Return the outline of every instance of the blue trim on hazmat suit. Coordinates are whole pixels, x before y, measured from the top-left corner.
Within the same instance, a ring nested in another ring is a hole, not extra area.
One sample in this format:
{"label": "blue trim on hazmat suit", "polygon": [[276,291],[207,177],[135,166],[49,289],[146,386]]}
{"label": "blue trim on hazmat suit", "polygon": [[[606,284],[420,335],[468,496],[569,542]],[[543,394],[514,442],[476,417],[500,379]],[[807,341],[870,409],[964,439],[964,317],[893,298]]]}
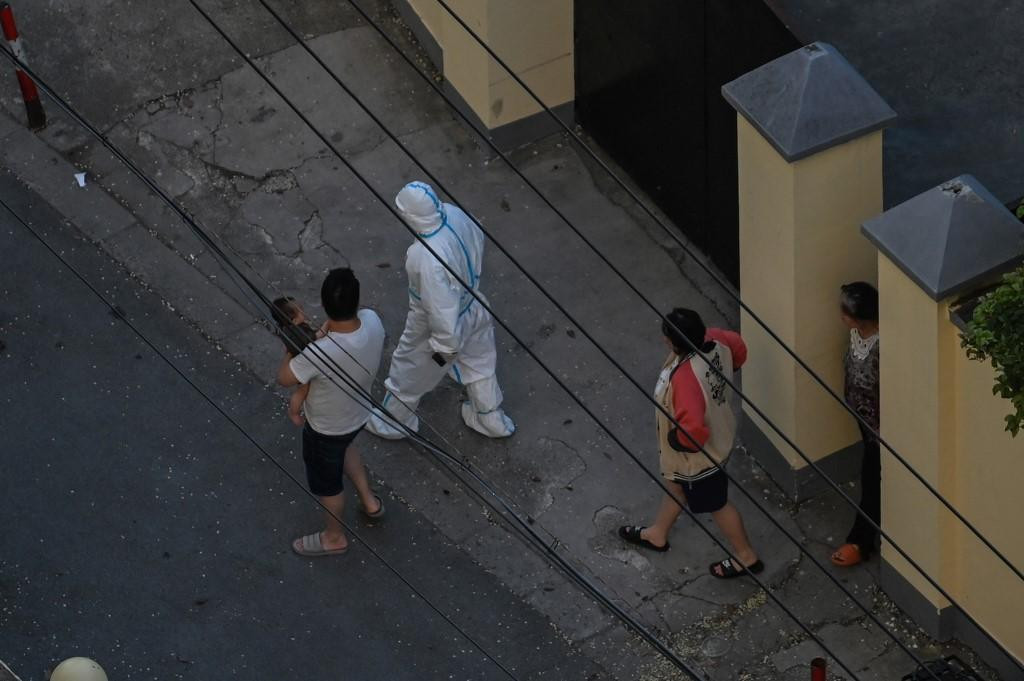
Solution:
{"label": "blue trim on hazmat suit", "polygon": [[[411,429],[418,430],[419,422],[415,412],[423,395],[437,386],[446,373],[466,388],[470,399],[462,405],[462,417],[468,426],[489,437],[507,437],[515,431],[515,425],[501,408],[503,396],[495,376],[496,358],[493,318],[442,264],[439,259],[445,263],[485,301],[479,290],[485,238],[481,230],[460,208],[440,201],[432,188],[423,182],[412,182],[401,190],[395,200],[398,210],[434,252],[436,256],[418,239],[408,248],[406,261],[409,289],[409,309],[404,330],[394,353],[386,384],[385,409]],[[367,430],[382,437],[396,439],[404,437],[404,432],[394,427],[376,409]],[[432,358],[435,353],[446,359],[445,366],[441,366]]]}

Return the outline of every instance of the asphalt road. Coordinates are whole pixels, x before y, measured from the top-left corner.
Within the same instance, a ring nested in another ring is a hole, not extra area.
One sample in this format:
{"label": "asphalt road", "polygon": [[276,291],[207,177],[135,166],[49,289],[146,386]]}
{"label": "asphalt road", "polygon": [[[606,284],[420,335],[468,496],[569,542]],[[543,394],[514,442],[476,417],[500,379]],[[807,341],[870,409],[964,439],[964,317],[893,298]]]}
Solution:
{"label": "asphalt road", "polygon": [[[0,401],[3,417],[0,457],[3,532],[0,536],[0,656],[27,681],[46,678],[45,671],[65,657],[82,654],[99,660],[112,679],[497,679],[510,677],[391,573],[365,546],[356,545],[346,556],[312,560],[292,555],[288,540],[317,526],[318,514],[310,499],[173,371],[20,224],[0,206],[0,341]],[[433,526],[391,496],[387,520],[367,527],[350,507],[347,515],[370,545],[517,678],[598,679],[604,674],[565,645],[548,622],[440,536]],[[191,378],[301,480],[297,433],[286,421],[280,400],[66,225],[36,196],[0,172],[0,197],[32,225]]]}

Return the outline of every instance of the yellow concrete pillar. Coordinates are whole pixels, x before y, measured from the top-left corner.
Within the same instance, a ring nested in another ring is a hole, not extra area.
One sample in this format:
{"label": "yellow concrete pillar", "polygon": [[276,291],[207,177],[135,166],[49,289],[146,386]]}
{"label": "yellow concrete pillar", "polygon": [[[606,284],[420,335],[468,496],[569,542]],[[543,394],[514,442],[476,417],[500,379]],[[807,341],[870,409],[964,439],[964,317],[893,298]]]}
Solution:
{"label": "yellow concrete pillar", "polygon": [[[817,42],[760,67],[723,87],[723,95],[737,110],[741,298],[836,391],[842,393],[842,357],[850,336],[838,317],[839,285],[854,280],[875,281],[875,251],[859,234],[859,224],[882,210],[882,127],[894,120],[896,114],[833,47]],[[846,479],[854,469],[856,456],[829,456],[846,452],[859,438],[854,419],[822,390],[748,314],[742,314],[741,325],[752,359],[743,370],[743,390],[804,452],[834,475]],[[823,486],[804,461],[747,406],[748,425],[742,432],[750,450],[793,496],[801,496]]]}
{"label": "yellow concrete pillar", "polygon": [[[1019,539],[1024,528],[1024,500],[1018,487],[1024,472],[1024,441],[1012,441],[1002,428],[1002,415],[1009,412],[1009,402],[992,396],[992,369],[966,359],[950,309],[995,281],[1019,261],[1024,226],[974,178],[966,174],[923,193],[863,224],[863,232],[879,251],[881,424],[883,437],[927,481],[1018,566],[1024,561]],[[1017,621],[1024,602],[1024,585],[901,464],[882,450],[882,527],[891,538],[1018,660],[1024,655],[1024,636]],[[956,636],[971,645],[997,668],[1016,669],[1016,663],[997,649],[889,544],[882,542],[881,586],[934,637]]]}
{"label": "yellow concrete pillar", "polygon": [[[574,95],[573,0],[445,0],[449,6],[539,97],[545,104],[566,120],[571,120]],[[465,111],[498,141],[510,144],[532,138],[552,125],[542,109],[457,21],[434,0],[400,0],[399,7],[431,54],[439,53],[446,87],[462,101]]]}
{"label": "yellow concrete pillar", "polygon": [[[956,442],[955,438],[958,340],[957,329],[949,319],[949,300],[934,300],[885,255],[879,254],[880,330],[881,404],[882,435],[919,473],[946,496],[956,499]],[[959,581],[955,524],[951,514],[940,512],[936,499],[890,456],[883,456],[883,528],[916,562],[956,598],[955,588]],[[927,616],[937,622],[936,631],[947,634],[948,625],[939,621],[942,612],[949,604],[887,543],[883,543],[882,556],[935,610]]]}

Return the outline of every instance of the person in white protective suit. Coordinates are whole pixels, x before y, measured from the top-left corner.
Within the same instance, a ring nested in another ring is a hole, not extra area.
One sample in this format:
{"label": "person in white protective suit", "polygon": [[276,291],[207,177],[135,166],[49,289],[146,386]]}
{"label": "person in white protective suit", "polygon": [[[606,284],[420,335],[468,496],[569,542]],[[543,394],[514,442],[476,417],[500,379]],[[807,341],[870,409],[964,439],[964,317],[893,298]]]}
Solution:
{"label": "person in white protective suit", "polygon": [[[440,201],[431,186],[421,182],[411,182],[396,195],[395,204],[406,222],[421,236],[408,248],[406,260],[410,308],[404,330],[394,353],[385,386],[388,392],[381,404],[391,415],[413,431],[418,431],[419,420],[415,412],[422,397],[438,385],[446,373],[466,388],[469,398],[461,407],[462,418],[470,428],[489,437],[500,438],[512,435],[516,426],[501,408],[503,396],[495,376],[496,351],[492,316],[446,268],[445,264],[486,303],[479,291],[485,237],[479,227],[458,207]],[[401,439],[407,435],[376,409],[367,426],[370,432],[388,439]]]}

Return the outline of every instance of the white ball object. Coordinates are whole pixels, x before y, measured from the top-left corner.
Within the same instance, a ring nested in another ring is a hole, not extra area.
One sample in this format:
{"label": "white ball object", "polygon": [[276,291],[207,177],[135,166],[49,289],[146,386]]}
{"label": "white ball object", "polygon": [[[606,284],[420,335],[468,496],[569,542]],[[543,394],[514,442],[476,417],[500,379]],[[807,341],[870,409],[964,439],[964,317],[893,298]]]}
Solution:
{"label": "white ball object", "polygon": [[50,681],[109,681],[103,669],[94,661],[88,658],[80,657],[74,657],[61,662],[53,671],[50,677]]}

